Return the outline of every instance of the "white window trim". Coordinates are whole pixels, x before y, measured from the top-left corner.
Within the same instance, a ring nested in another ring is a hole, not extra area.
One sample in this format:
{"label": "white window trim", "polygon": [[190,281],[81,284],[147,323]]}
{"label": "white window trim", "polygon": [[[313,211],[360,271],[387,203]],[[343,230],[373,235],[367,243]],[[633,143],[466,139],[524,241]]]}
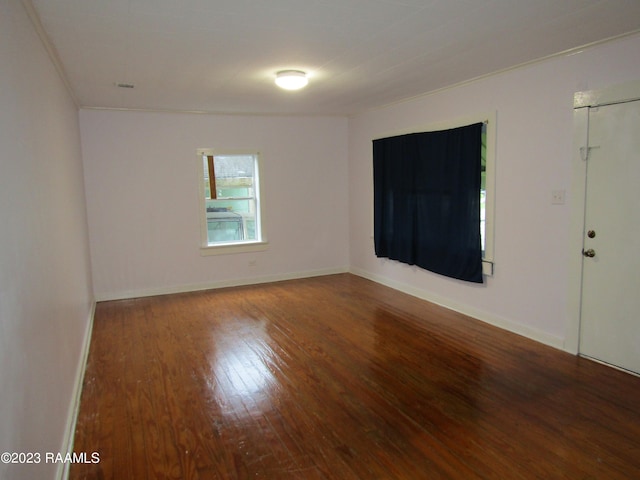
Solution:
{"label": "white window trim", "polygon": [[[200,223],[200,252],[201,256],[219,255],[245,253],[255,252],[267,250],[268,242],[266,238],[263,199],[263,186],[261,181],[262,159],[261,155],[259,151],[250,149],[242,150],[223,150],[207,148],[197,148],[198,179],[199,185],[198,193],[199,201],[198,203]],[[208,240],[204,178],[204,172],[202,166],[202,157],[210,155],[216,156],[227,155],[255,155],[257,160],[257,174],[258,182],[256,191],[257,205],[259,212],[259,221],[256,229],[259,234],[260,238],[256,240],[237,242],[232,242],[215,245],[209,245]]]}
{"label": "white window trim", "polygon": [[424,126],[419,126],[398,131],[384,133],[375,138],[383,138],[407,134],[442,130],[455,128],[481,122],[486,122],[486,165],[485,176],[486,180],[485,219],[485,232],[484,236],[485,248],[483,259],[483,274],[487,276],[493,276],[495,263],[494,254],[495,208],[496,185],[495,180],[497,116],[496,111],[472,114],[454,119],[434,123]]}

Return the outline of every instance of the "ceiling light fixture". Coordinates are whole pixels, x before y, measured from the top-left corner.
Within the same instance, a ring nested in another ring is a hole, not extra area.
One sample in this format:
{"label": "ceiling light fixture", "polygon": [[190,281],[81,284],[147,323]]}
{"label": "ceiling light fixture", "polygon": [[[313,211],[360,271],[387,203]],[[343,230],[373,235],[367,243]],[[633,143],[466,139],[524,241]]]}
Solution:
{"label": "ceiling light fixture", "polygon": [[278,86],[284,89],[289,90],[296,90],[300,89],[304,87],[308,84],[308,79],[306,73],[302,71],[294,70],[285,70],[277,72],[275,82]]}

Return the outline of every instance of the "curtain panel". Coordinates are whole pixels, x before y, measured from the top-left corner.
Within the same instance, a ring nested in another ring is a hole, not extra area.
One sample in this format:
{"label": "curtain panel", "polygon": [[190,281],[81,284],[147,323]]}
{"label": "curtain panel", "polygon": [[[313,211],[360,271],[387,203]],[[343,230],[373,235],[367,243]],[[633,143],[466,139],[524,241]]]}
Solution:
{"label": "curtain panel", "polygon": [[439,274],[458,279],[478,283],[483,283],[480,223],[481,151],[482,122],[453,129],[396,136],[373,141],[374,199],[374,239],[376,255],[420,267]]}

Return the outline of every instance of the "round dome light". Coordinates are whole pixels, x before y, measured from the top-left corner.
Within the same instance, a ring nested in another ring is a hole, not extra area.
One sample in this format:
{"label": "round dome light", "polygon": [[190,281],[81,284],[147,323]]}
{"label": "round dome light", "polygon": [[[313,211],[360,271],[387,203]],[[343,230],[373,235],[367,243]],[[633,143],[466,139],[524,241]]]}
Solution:
{"label": "round dome light", "polygon": [[289,90],[296,90],[300,89],[304,87],[308,84],[308,79],[305,72],[296,70],[286,70],[284,71],[277,72],[275,82],[278,86],[284,89]]}

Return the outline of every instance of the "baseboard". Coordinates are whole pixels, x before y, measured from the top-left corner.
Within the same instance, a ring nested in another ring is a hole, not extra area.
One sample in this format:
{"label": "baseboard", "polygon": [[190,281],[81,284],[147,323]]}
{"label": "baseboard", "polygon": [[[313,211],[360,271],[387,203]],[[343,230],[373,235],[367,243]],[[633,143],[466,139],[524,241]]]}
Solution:
{"label": "baseboard", "polygon": [[214,289],[265,283],[303,278],[307,278],[349,272],[349,268],[346,266],[317,270],[303,271],[280,274],[251,277],[214,282],[181,285],[149,289],[144,289],[125,292],[117,292],[97,294],[95,299],[99,302],[104,301],[128,299],[189,292]]}
{"label": "baseboard", "polygon": [[554,348],[564,351],[564,344],[563,339],[524,325],[479,310],[451,299],[436,295],[432,293],[401,282],[397,282],[386,277],[370,273],[362,269],[352,267],[349,272],[410,295],[430,302],[457,312],[491,325],[525,337]]}
{"label": "baseboard", "polygon": [[[72,400],[69,406],[65,431],[63,442],[60,452],[64,454],[73,452],[75,430],[80,404],[82,389],[91,340],[92,331],[96,305],[95,300],[91,306],[87,325],[84,336],[80,360],[77,366],[73,391]],[[59,480],[68,480],[70,464],[66,462],[58,463],[58,466],[55,478]]]}

